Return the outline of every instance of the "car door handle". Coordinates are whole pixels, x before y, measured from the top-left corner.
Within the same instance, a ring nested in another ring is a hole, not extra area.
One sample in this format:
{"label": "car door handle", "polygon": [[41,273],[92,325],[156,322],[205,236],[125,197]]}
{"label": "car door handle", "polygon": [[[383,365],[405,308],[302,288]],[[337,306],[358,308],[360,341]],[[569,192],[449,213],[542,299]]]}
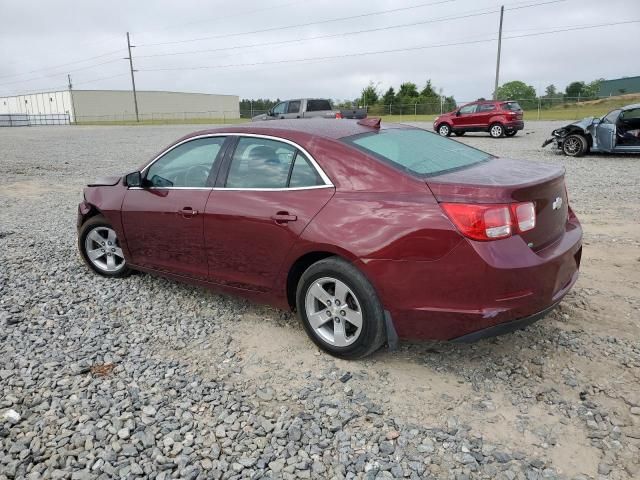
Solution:
{"label": "car door handle", "polygon": [[279,212],[276,214],[271,216],[271,219],[275,221],[276,223],[281,224],[285,224],[289,222],[292,222],[297,220],[297,216],[296,215],[292,215],[287,212]]}
{"label": "car door handle", "polygon": [[183,209],[178,212],[185,218],[190,218],[196,216],[199,212],[195,210],[190,207],[184,207]]}

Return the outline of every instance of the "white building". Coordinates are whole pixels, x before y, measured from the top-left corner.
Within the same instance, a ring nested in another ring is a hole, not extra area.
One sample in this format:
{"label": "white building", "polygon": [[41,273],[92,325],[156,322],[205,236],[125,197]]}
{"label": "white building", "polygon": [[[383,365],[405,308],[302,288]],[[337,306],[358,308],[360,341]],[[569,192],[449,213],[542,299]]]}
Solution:
{"label": "white building", "polygon": [[[45,92],[5,97],[0,97],[0,115],[15,114],[29,115],[32,123],[53,123],[54,119],[65,119],[70,123],[122,121],[131,121],[136,119],[133,95],[131,91],[110,90],[74,90],[68,91]],[[139,120],[187,119],[200,118],[223,119],[239,119],[239,96],[227,95],[156,91],[137,91]]]}

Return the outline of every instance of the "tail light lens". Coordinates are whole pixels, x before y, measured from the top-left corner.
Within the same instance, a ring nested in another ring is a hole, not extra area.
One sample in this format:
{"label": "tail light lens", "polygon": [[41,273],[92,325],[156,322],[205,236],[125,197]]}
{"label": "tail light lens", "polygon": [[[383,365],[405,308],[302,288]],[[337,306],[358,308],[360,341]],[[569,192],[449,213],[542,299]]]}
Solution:
{"label": "tail light lens", "polygon": [[338,112],[335,114],[335,118],[338,119],[342,119],[343,117],[341,113],[342,112]]}
{"label": "tail light lens", "polygon": [[474,240],[486,241],[510,237],[511,235],[528,231],[534,228],[536,220],[535,213],[535,206],[533,202],[525,202],[510,204],[479,204],[445,203],[441,204],[447,215],[463,235]]}

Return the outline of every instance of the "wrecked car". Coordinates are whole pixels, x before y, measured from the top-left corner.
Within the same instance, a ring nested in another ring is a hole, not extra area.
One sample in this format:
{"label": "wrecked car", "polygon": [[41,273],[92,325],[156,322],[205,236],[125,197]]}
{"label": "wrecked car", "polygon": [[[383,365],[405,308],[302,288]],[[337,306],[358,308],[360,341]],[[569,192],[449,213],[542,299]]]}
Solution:
{"label": "wrecked car", "polygon": [[542,144],[542,148],[552,143],[567,156],[578,157],[590,152],[640,153],[640,103],[616,109],[601,118],[589,117],[561,128],[552,131],[552,136]]}

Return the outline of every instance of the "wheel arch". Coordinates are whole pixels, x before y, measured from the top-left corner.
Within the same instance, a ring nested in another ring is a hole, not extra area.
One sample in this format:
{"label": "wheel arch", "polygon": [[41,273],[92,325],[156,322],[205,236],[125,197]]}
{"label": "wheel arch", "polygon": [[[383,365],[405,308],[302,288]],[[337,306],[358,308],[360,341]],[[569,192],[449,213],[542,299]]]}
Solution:
{"label": "wheel arch", "polygon": [[83,201],[80,205],[78,211],[78,228],[85,224],[89,219],[99,215],[104,215],[102,211],[95,205],[87,201]]}
{"label": "wheel arch", "polygon": [[299,281],[304,272],[312,265],[317,262],[326,258],[333,257],[340,258],[352,264],[356,257],[349,253],[333,247],[328,248],[321,248],[306,252],[298,255],[296,259],[292,262],[287,272],[286,281],[286,299],[288,304],[292,311],[296,311],[296,292]]}

